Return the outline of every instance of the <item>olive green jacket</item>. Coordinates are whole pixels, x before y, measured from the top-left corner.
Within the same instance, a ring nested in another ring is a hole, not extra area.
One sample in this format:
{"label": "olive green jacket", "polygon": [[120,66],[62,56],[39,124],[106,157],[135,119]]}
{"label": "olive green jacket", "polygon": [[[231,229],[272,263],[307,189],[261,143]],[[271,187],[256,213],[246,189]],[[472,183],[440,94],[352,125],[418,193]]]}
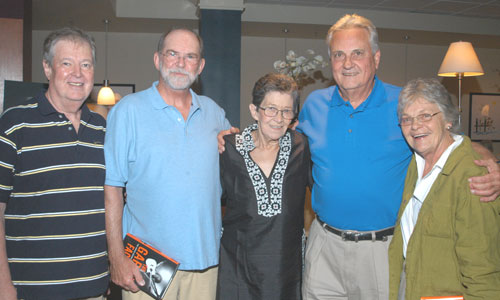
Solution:
{"label": "olive green jacket", "polygon": [[[408,243],[406,261],[406,300],[419,300],[423,296],[450,296],[463,295],[465,299],[500,299],[500,202],[498,198],[493,202],[481,203],[478,196],[471,195],[467,178],[484,174],[486,170],[475,165],[473,160],[479,158],[472,149],[470,139],[464,136],[463,142],[452,152],[429,192],[421,208],[416,226]],[[389,250],[390,300],[397,300],[403,263],[403,243],[400,224],[402,214],[413,194],[418,175],[414,156],[407,172],[401,207],[399,212],[394,235]]]}

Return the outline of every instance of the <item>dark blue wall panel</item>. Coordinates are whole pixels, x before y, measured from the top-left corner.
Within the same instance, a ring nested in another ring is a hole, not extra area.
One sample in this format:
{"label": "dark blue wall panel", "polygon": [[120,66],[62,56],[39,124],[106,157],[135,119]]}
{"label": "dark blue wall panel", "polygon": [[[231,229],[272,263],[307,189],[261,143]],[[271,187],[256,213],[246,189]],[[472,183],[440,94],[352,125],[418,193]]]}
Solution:
{"label": "dark blue wall panel", "polygon": [[214,99],[226,112],[227,118],[233,126],[240,127],[240,77],[241,55],[241,11],[227,10],[218,10],[200,9],[200,34],[204,42],[204,48],[206,63],[205,68],[201,75],[201,93]]}

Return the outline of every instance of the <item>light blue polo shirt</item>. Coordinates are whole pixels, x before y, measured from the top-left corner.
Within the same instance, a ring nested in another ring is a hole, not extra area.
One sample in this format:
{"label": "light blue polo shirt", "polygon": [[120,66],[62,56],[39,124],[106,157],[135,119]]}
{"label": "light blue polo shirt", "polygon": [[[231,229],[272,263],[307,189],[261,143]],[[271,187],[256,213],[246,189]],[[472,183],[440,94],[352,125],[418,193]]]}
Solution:
{"label": "light blue polo shirt", "polygon": [[384,83],[375,78],[375,85],[370,95],[356,110],[347,102],[342,99],[336,86],[315,91],[309,95],[299,116],[299,130],[308,136],[313,164],[313,172],[312,207],[321,220],[336,228],[365,231],[381,229],[394,226],[401,201],[406,173],[412,153],[404,138],[398,125],[397,110],[398,98],[401,88]]}
{"label": "light blue polo shirt", "polygon": [[211,98],[196,95],[192,90],[192,105],[186,122],[175,107],[168,105],[164,102],[157,89],[158,81],[149,89],[124,97],[108,114],[105,142],[106,176],[106,185],[122,187],[126,186],[127,198],[123,216],[123,233],[132,233],[181,263],[180,270],[201,270],[218,264],[219,245],[221,233],[219,159],[217,144],[217,133],[230,127],[223,110]]}

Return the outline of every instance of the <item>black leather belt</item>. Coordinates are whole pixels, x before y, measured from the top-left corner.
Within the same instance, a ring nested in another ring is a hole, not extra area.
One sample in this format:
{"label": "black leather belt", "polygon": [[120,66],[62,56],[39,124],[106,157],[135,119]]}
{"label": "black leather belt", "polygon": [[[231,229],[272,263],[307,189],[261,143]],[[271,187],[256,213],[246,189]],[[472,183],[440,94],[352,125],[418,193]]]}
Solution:
{"label": "black leather belt", "polygon": [[394,231],[394,227],[389,228],[377,231],[366,231],[344,230],[340,230],[332,227],[320,220],[318,216],[316,216],[317,221],[319,222],[322,227],[331,232],[341,237],[345,241],[356,241],[354,242],[363,241],[387,241],[389,236],[393,235]]}

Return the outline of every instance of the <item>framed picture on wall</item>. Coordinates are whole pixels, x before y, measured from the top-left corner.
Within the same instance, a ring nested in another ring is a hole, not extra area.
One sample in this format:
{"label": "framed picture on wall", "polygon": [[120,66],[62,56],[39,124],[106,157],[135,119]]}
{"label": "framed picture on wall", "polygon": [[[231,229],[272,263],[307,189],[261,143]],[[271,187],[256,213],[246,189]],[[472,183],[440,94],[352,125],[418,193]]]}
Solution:
{"label": "framed picture on wall", "polygon": [[[115,94],[115,96],[117,92],[120,96],[119,98],[123,97],[127,95],[135,92],[135,84],[109,84],[110,88],[112,89]],[[87,100],[87,103],[97,103],[97,98],[100,88],[104,85],[101,83],[95,83],[92,91]]]}
{"label": "framed picture on wall", "polygon": [[470,93],[470,100],[469,123],[469,137],[474,141],[482,141],[486,140],[496,142],[500,142],[500,94],[486,93]]}
{"label": "framed picture on wall", "polygon": [[41,93],[45,92],[48,88],[48,83],[26,82],[21,81],[17,81],[5,80],[4,91],[4,102],[3,111],[11,107],[16,106],[21,104],[25,101],[36,96]]}

